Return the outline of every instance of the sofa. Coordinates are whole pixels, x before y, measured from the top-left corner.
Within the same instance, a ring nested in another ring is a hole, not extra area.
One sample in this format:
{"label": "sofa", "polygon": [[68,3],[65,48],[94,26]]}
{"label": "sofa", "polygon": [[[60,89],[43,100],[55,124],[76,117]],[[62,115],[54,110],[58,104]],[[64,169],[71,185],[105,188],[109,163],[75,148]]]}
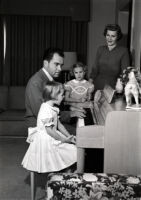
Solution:
{"label": "sofa", "polygon": [[26,127],[24,115],[25,115],[25,87],[23,86],[0,86],[0,136],[27,136],[27,129]]}

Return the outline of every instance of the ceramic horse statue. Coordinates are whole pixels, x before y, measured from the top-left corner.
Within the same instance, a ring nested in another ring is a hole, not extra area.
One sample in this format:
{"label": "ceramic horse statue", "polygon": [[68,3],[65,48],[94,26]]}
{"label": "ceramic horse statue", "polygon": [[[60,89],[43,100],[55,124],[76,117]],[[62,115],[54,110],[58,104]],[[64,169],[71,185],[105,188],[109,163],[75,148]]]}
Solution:
{"label": "ceramic horse statue", "polygon": [[136,79],[134,71],[130,71],[132,72],[129,72],[128,76],[129,80],[126,85],[125,88],[125,95],[127,107],[132,105],[132,97],[134,97],[135,101],[137,107],[139,107],[139,98],[140,90],[141,90],[138,83],[137,79]]}

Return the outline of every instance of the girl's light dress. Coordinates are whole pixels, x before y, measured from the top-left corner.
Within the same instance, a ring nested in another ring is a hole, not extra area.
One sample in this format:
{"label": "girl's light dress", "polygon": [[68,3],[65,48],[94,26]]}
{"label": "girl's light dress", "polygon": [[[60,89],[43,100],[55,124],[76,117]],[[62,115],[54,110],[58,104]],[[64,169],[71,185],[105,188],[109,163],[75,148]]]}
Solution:
{"label": "girl's light dress", "polygon": [[87,97],[89,92],[92,93],[94,90],[94,85],[86,80],[85,79],[81,81],[79,81],[75,79],[74,79],[72,80],[71,80],[64,84],[65,90],[70,92],[70,97],[74,99],[78,99],[85,98]]}
{"label": "girl's light dress", "polygon": [[[82,99],[83,98],[87,98],[90,93],[91,95],[94,90],[94,85],[86,80],[85,79],[80,81],[79,81],[75,79],[74,79],[72,80],[71,80],[64,84],[65,90],[69,92],[70,94],[70,98],[72,98],[78,100]],[[66,102],[66,104],[71,105],[70,110],[77,110],[78,106],[80,108],[84,107],[82,108],[88,108],[93,106],[91,102],[89,101],[87,101],[82,103],[80,102],[75,103],[73,102]]]}
{"label": "girl's light dress", "polygon": [[77,160],[76,146],[72,144],[66,143],[62,143],[59,141],[50,136],[46,131],[45,126],[53,126],[53,127],[57,133],[63,136],[62,133],[57,130],[57,125],[59,109],[56,107],[51,106],[46,102],[42,104],[38,114],[37,123],[37,127],[33,128],[29,128],[28,132],[29,131],[27,140],[30,144],[30,145],[23,159],[22,163],[23,167],[31,171],[34,171],[40,173],[59,171],[63,169],[68,167],[76,162]]}

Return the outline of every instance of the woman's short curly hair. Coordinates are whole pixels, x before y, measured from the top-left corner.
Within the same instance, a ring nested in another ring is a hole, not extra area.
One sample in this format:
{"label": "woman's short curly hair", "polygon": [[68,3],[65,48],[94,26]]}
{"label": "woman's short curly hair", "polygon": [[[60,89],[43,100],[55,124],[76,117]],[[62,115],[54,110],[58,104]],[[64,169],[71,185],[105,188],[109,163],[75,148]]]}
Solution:
{"label": "woman's short curly hair", "polygon": [[120,40],[121,39],[123,35],[120,27],[118,24],[108,24],[105,26],[104,33],[103,33],[105,37],[106,35],[108,30],[112,31],[116,31],[117,33],[117,40]]}

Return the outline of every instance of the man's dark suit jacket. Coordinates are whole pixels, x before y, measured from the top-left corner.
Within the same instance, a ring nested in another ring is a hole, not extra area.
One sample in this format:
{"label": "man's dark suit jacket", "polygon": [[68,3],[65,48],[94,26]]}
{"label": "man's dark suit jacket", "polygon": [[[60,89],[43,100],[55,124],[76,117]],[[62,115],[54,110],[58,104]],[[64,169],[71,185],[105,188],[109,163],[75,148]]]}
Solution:
{"label": "man's dark suit jacket", "polygon": [[25,93],[25,102],[26,112],[25,116],[28,128],[29,127],[34,127],[36,126],[37,118],[38,113],[42,102],[43,102],[42,97],[43,90],[45,86],[46,85],[50,82],[48,78],[42,69],[41,69],[33,75],[28,82]]}
{"label": "man's dark suit jacket", "polygon": [[[26,85],[25,97],[25,101],[26,113],[25,115],[27,128],[30,127],[36,127],[37,123],[37,116],[41,105],[43,101],[42,95],[44,87],[50,82],[50,81],[47,76],[41,68],[40,70],[33,75],[28,82],[27,87]],[[70,120],[70,115],[69,111],[62,111],[61,114],[61,121],[65,122],[69,122]]]}

